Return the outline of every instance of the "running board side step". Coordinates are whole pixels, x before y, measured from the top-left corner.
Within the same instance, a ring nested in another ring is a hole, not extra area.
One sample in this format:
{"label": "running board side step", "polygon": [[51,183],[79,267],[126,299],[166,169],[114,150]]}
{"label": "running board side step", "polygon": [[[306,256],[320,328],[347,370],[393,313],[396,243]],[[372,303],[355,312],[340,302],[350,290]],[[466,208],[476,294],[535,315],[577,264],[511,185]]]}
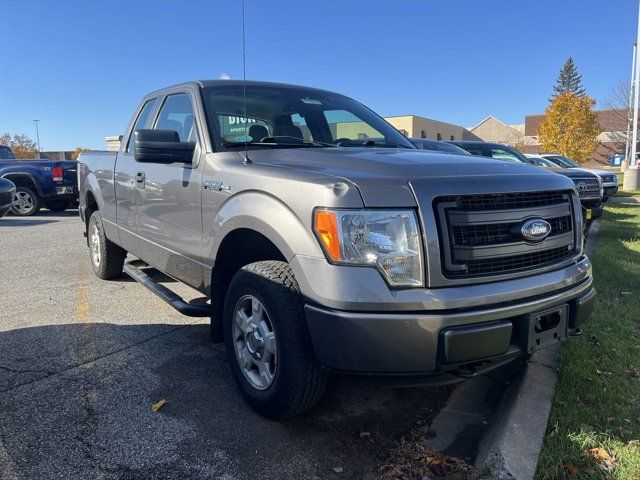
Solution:
{"label": "running board side step", "polygon": [[179,312],[184,315],[192,317],[210,317],[212,313],[211,305],[194,305],[185,301],[178,295],[163,285],[156,282],[142,271],[130,263],[126,263],[122,270],[133,279],[144,286],[171,306]]}

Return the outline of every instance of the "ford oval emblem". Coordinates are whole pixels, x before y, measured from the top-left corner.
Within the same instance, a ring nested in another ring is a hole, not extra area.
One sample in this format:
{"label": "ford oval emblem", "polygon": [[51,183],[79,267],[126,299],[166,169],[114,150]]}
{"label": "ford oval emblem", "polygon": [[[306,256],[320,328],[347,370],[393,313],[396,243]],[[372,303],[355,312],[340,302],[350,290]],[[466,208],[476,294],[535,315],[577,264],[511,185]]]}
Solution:
{"label": "ford oval emblem", "polygon": [[524,239],[531,242],[539,242],[545,239],[551,232],[551,224],[540,218],[535,218],[525,221],[522,225],[520,231],[521,234]]}

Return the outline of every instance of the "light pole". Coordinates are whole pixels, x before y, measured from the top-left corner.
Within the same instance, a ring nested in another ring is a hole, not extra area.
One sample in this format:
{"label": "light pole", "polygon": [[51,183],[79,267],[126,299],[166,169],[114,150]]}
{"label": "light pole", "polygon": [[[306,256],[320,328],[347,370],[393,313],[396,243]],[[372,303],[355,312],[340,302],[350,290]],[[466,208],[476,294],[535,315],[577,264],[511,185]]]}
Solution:
{"label": "light pole", "polygon": [[629,92],[629,96],[627,109],[628,113],[627,129],[625,151],[625,158],[621,166],[621,170],[624,172],[628,167],[631,154],[631,131],[633,123],[633,112],[635,89],[635,76],[637,52],[638,43],[634,43],[633,48],[631,82]]}
{"label": "light pole", "polygon": [[38,123],[40,120],[36,119],[34,119],[36,129],[37,143],[39,153],[41,152],[39,136],[39,132]]}
{"label": "light pole", "polygon": [[639,187],[639,175],[638,164],[636,156],[637,152],[638,128],[639,99],[640,81],[640,48],[637,47],[640,46],[640,3],[639,1],[638,20],[638,28],[635,54],[636,52],[635,67],[633,101],[633,112],[631,154],[628,164],[629,168],[625,171],[623,181],[623,190],[628,191],[636,191]]}

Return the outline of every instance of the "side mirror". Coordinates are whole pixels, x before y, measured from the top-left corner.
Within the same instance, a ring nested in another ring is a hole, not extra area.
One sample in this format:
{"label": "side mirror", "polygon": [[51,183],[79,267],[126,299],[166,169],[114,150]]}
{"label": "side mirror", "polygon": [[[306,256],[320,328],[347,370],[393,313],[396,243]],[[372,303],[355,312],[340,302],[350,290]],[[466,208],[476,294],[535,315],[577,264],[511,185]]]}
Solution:
{"label": "side mirror", "polygon": [[142,129],[134,131],[134,138],[135,152],[134,157],[137,162],[148,163],[160,163],[164,164],[175,163],[191,163],[193,158],[195,147],[195,142],[181,142],[177,131],[167,130]]}

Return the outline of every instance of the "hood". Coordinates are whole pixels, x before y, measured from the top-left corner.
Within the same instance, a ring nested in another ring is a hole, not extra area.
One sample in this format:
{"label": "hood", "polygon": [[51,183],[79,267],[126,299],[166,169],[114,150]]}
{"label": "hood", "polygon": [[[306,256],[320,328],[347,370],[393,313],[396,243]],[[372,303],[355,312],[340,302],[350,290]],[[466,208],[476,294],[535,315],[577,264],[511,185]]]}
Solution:
{"label": "hood", "polygon": [[[488,181],[501,183],[503,191],[522,191],[536,189],[573,189],[573,184],[554,174],[528,165],[465,155],[442,155],[420,150],[381,148],[310,148],[255,150],[250,153],[253,162],[284,168],[309,171],[350,181],[357,186],[367,206],[395,206],[416,204],[409,182],[419,180],[421,184],[447,185],[451,193],[473,192],[476,184],[478,190],[484,190],[480,186]],[[403,190],[406,194],[401,194],[388,187],[393,186]],[[458,186],[462,183],[466,184],[463,190]]]}
{"label": "hood", "polygon": [[616,172],[614,171],[609,171],[598,169],[585,168],[579,167],[581,168],[573,168],[568,170],[570,170],[588,172],[601,177],[606,176],[611,176],[613,177],[615,182],[617,183],[617,179]]}
{"label": "hood", "polygon": [[550,168],[547,170],[566,176],[570,178],[582,178],[597,177],[597,175],[583,169],[565,168],[560,168],[554,169]]}

